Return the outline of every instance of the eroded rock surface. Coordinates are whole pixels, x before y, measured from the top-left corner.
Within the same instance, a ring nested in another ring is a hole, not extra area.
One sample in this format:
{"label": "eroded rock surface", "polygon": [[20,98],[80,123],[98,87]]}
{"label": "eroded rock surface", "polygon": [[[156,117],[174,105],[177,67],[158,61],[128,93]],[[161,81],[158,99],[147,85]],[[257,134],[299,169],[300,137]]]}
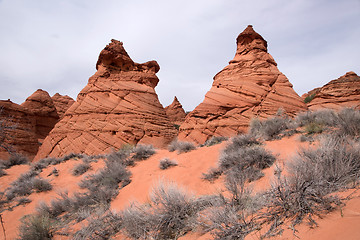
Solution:
{"label": "eroded rock surface", "polygon": [[345,107],[349,107],[360,108],[360,78],[355,72],[349,72],[337,79],[331,81],[322,87],[311,91],[306,95],[310,96],[313,94],[312,100],[308,104],[309,110],[317,110],[323,108],[327,108],[331,109],[338,110]]}
{"label": "eroded rock surface", "polygon": [[37,136],[36,131],[36,120],[34,114],[25,107],[12,102],[9,100],[0,100],[0,158],[6,160],[9,156],[9,152],[14,153],[18,153],[26,156],[32,158],[36,155],[39,145]]}
{"label": "eroded rock surface", "polygon": [[252,117],[266,118],[276,113],[280,107],[289,115],[293,115],[297,112],[308,109],[303,101],[293,89],[291,84],[284,74],[278,70],[276,62],[267,51],[267,43],[262,36],[255,32],[250,24],[237,38],[237,48],[235,56],[226,67],[215,76],[211,89],[207,93],[203,102],[187,115],[185,121],[180,127],[179,139],[198,143],[202,143],[212,136],[232,136],[247,130],[250,121]]}
{"label": "eroded rock surface", "polygon": [[160,103],[154,88],[159,81],[155,73],[159,71],[159,66],[155,60],[140,64],[133,62],[123,47],[123,43],[113,39],[101,52],[96,65],[97,71],[89,80],[84,89],[79,93],[76,101],[66,112],[64,116],[46,138],[36,157],[38,159],[48,156],[58,157],[71,152],[91,154],[105,153],[121,147],[125,144],[134,144],[138,143],[149,144],[159,147],[167,145],[176,135],[176,130],[169,120],[163,107]]}
{"label": "eroded rock surface", "polygon": [[39,89],[32,94],[32,95],[27,98],[25,102],[20,105],[26,108],[32,112],[35,118],[35,131],[38,139],[44,139],[49,133],[58,121],[59,120],[59,116],[56,109],[52,99],[48,93],[43,90]]}
{"label": "eroded rock surface", "polygon": [[172,122],[177,125],[181,125],[183,123],[186,116],[186,114],[181,104],[175,95],[173,102],[168,106],[166,107],[165,108],[166,113],[170,120]]}
{"label": "eroded rock surface", "polygon": [[60,95],[58,92],[51,97],[52,99],[58,114],[61,119],[64,115],[67,109],[71,107],[71,105],[76,101],[70,97],[66,95]]}

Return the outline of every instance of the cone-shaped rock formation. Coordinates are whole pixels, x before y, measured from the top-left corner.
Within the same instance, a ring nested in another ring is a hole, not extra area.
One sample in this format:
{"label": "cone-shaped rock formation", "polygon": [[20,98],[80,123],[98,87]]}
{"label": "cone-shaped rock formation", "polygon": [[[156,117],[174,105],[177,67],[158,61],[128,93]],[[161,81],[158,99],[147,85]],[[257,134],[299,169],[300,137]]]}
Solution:
{"label": "cone-shaped rock formation", "polygon": [[67,110],[64,117],[58,123],[45,140],[36,157],[38,159],[48,156],[57,157],[70,152],[93,154],[105,153],[113,149],[118,149],[125,143],[134,144],[138,143],[151,144],[160,147],[169,143],[176,134],[176,130],[169,120],[163,107],[160,103],[154,88],[159,81],[156,75],[160,67],[155,60],[142,64],[134,63],[125,50],[122,42],[114,40],[101,51],[96,67],[98,71],[90,78],[87,85],[78,95],[76,102]]}
{"label": "cone-shaped rock formation", "polygon": [[170,106],[165,107],[165,110],[167,115],[172,122],[177,125],[181,125],[184,121],[186,114],[181,104],[175,95],[173,102],[169,105]]}
{"label": "cone-shaped rock formation", "polygon": [[25,102],[20,105],[30,110],[34,114],[35,120],[35,129],[38,139],[44,139],[49,133],[58,121],[59,120],[59,116],[57,112],[54,104],[51,98],[47,92],[43,90],[39,89],[32,94],[32,95],[27,98]]}
{"label": "cone-shaped rock formation", "polygon": [[331,109],[338,110],[345,107],[351,107],[360,108],[360,78],[355,72],[349,72],[337,79],[331,81],[322,87],[311,91],[307,94],[304,94],[304,97],[309,96],[308,106],[310,110],[317,110],[323,108],[327,108]]}
{"label": "cone-shaped rock formation", "polygon": [[71,107],[71,106],[75,101],[70,97],[66,95],[61,95],[58,93],[57,93],[52,96],[52,98],[53,102],[56,108],[58,114],[61,119],[64,115],[67,109]]}
{"label": "cone-shaped rock formation", "polygon": [[207,93],[203,102],[187,115],[185,121],[180,128],[179,139],[202,143],[212,136],[231,136],[246,131],[252,117],[257,116],[261,118],[265,118],[276,113],[279,108],[283,108],[287,114],[292,115],[299,111],[308,109],[302,100],[293,89],[291,84],[283,73],[279,71],[276,63],[272,57],[267,51],[267,43],[262,36],[255,32],[250,24],[237,38],[237,48],[235,57],[226,67],[215,76],[211,89]]}

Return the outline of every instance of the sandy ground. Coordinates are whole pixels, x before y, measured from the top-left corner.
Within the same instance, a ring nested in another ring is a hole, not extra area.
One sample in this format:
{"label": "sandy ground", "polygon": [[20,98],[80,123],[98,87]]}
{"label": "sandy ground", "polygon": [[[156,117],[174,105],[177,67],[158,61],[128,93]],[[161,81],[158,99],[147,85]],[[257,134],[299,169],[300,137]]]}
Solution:
{"label": "sandy ground", "polygon": [[[212,166],[216,168],[221,150],[228,144],[224,142],[210,147],[199,148],[188,153],[169,152],[165,150],[157,150],[156,154],[144,161],[137,162],[135,166],[128,169],[132,172],[131,183],[122,189],[111,205],[112,210],[121,211],[133,201],[143,203],[149,200],[149,192],[160,182],[174,182],[194,195],[213,194],[225,191],[222,178],[211,183],[202,179],[202,173],[207,172]],[[346,206],[340,210],[327,215],[322,219],[318,219],[319,227],[311,230],[305,223],[299,226],[297,236],[301,239],[360,239],[360,193],[355,192],[352,199],[348,201]],[[21,217],[27,214],[33,213],[40,201],[48,202],[52,199],[57,197],[57,193],[67,191],[71,194],[76,191],[81,191],[77,184],[81,180],[82,176],[75,177],[71,175],[71,168],[81,161],[71,160],[55,166],[60,171],[58,177],[48,176],[54,167],[53,165],[46,169],[39,176],[49,179],[53,185],[53,190],[46,193],[34,193],[29,196],[32,202],[24,206],[17,207],[12,211],[3,211],[3,217],[6,230],[7,240],[16,238]],[[277,165],[282,167],[303,147],[309,147],[309,143],[300,143],[296,136],[279,140],[265,142],[265,148],[277,156]],[[6,172],[9,174],[0,178],[1,191],[8,187],[11,182],[17,179],[20,175],[28,170],[29,166],[24,165],[13,167]],[[265,176],[251,185],[255,192],[264,190],[270,186],[273,176],[275,165],[268,169],[264,170]],[[159,161],[165,157],[177,161],[178,165],[165,170],[159,169]],[[182,240],[193,239],[212,239],[209,234],[201,236],[197,233],[191,233],[181,238]],[[290,230],[286,230],[283,235],[273,239],[298,239]],[[103,168],[103,161],[92,163],[92,172]],[[251,236],[246,239],[259,239],[255,236]],[[4,239],[1,231],[0,239]],[[352,192],[345,192],[344,196]],[[123,239],[122,236],[116,239]]]}

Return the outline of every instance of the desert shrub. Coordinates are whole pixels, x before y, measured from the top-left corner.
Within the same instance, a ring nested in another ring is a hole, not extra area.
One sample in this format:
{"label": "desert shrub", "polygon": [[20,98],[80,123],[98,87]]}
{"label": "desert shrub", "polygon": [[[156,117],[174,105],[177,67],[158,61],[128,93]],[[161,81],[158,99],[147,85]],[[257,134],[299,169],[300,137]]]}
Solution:
{"label": "desert shrub", "polygon": [[202,173],[202,179],[212,182],[220,177],[222,173],[222,172],[223,171],[218,168],[210,168],[207,173]]}
{"label": "desert shrub", "polygon": [[[59,163],[70,160],[71,159],[81,159],[85,156],[83,154],[77,153],[71,153],[67,155],[66,155],[61,159],[59,159]],[[55,165],[54,163],[53,165]]]}
{"label": "desert shrub", "polygon": [[7,175],[7,173],[4,169],[0,168],[0,177]]}
{"label": "desert shrub", "polygon": [[268,201],[262,215],[265,223],[270,224],[270,229],[264,236],[269,236],[279,234],[283,231],[283,224],[288,220],[293,228],[305,220],[311,226],[317,226],[314,216],[319,217],[335,209],[341,202],[336,196],[329,193],[345,188],[359,179],[360,173],[360,147],[355,143],[347,139],[330,135],[321,140],[320,145],[317,149],[302,150],[289,167],[287,176],[283,177],[279,174],[275,183],[270,190],[265,193],[265,196]]}
{"label": "desert shrub", "polygon": [[360,136],[360,111],[352,108],[344,108],[338,113],[339,123],[338,121],[339,130],[340,134],[343,134],[351,136]]}
{"label": "desert shrub", "polygon": [[88,171],[90,168],[91,170],[91,165],[88,163],[80,163],[76,165],[75,165],[73,169],[72,170],[72,175],[77,176],[81,175]]}
{"label": "desert shrub", "polygon": [[268,237],[278,235],[283,232],[284,223],[289,222],[291,228],[294,229],[294,234],[297,225],[306,220],[311,227],[315,227],[317,224],[313,216],[319,217],[333,210],[339,202],[335,196],[326,195],[315,181],[311,181],[309,182],[299,176],[294,176],[283,178],[279,174],[278,181],[265,194],[267,201],[267,203],[260,216],[262,223],[268,224],[270,227],[263,237]]}
{"label": "desert shrub", "polygon": [[22,155],[18,154],[11,154],[8,160],[9,161],[4,161],[2,162],[3,168],[7,169],[11,167],[16,165],[20,165],[29,164],[29,159],[26,157]]}
{"label": "desert shrub", "polygon": [[178,150],[177,151],[178,154],[183,153],[189,152],[197,148],[195,146],[194,144],[190,142],[174,140],[169,144],[168,149],[171,152]]}
{"label": "desert shrub", "polygon": [[210,203],[210,199],[196,199],[195,197],[173,184],[166,184],[160,183],[158,187],[153,190],[150,196],[150,205],[143,205],[133,204],[122,212],[123,220],[124,233],[129,237],[136,239],[147,237],[151,237],[155,239],[176,239],[192,229],[195,223],[198,212],[206,208]]}
{"label": "desert shrub", "polygon": [[241,148],[249,147],[257,145],[261,145],[261,143],[253,136],[249,134],[242,134],[244,135],[239,135],[232,138],[231,137],[231,142],[227,145],[223,151],[225,153],[229,153],[237,151],[240,147]]}
{"label": "desert shrub", "polygon": [[48,175],[54,175],[56,177],[60,176],[59,175],[59,171],[54,167],[50,174]]}
{"label": "desert shrub", "polygon": [[109,200],[110,202],[111,198],[117,195],[117,190],[119,187],[119,183],[122,183],[122,187],[123,187],[130,183],[130,178],[131,174],[125,167],[122,162],[118,161],[110,161],[105,161],[106,166],[102,170],[95,174],[90,174],[86,176],[81,181],[79,185],[81,188],[85,188],[89,189],[90,193],[93,197],[98,196],[98,197],[111,195]]}
{"label": "desert shrub", "polygon": [[212,137],[205,142],[202,146],[207,146],[207,147],[215,145],[227,140],[229,139],[227,137],[219,136],[214,136]]}
{"label": "desert shrub", "polygon": [[21,223],[19,231],[19,239],[23,240],[27,240],[42,239],[42,240],[49,239],[53,239],[53,236],[56,230],[56,222],[48,216],[46,215],[42,215],[36,214],[34,215],[28,215],[24,217],[21,219]]}
{"label": "desert shrub", "polygon": [[314,98],[316,94],[315,93],[310,95],[309,95],[304,99],[304,103],[308,103],[311,102]]}
{"label": "desert shrub", "polygon": [[240,171],[244,171],[252,167],[255,170],[260,170],[268,167],[272,165],[275,160],[274,156],[263,148],[259,146],[251,146],[253,147],[238,148],[232,151],[223,151],[220,157],[219,162],[219,168],[224,171],[231,169],[237,169]]}
{"label": "desert shrub", "polygon": [[161,159],[159,163],[159,168],[162,170],[168,169],[168,168],[173,166],[177,166],[179,164],[176,161],[168,159],[169,158],[163,158],[165,159]]}
{"label": "desert shrub", "polygon": [[271,140],[277,138],[279,134],[280,134],[284,131],[292,127],[292,121],[288,117],[284,115],[285,116],[275,116],[262,121],[256,118],[251,120],[249,130],[250,134],[258,138],[262,138],[266,140]]}
{"label": "desert shrub", "polygon": [[154,231],[151,224],[153,221],[152,216],[150,212],[150,206],[145,205],[141,205],[137,203],[133,202],[131,205],[122,211],[121,214],[123,221],[122,225],[123,229],[122,230],[125,235],[132,239],[145,239],[151,236],[151,232]]}
{"label": "desert shrub", "polygon": [[41,178],[34,178],[32,181],[32,188],[37,192],[44,192],[52,190],[52,186],[50,182],[48,180]]}
{"label": "desert shrub", "polygon": [[25,197],[20,197],[22,198],[17,199],[18,203],[18,205],[24,205],[32,202],[31,201],[29,198]]}
{"label": "desert shrub", "polygon": [[124,148],[118,151],[114,152],[111,153],[106,156],[106,159],[111,162],[120,162],[124,164],[126,166],[134,166],[135,164],[135,162],[133,158],[129,158],[130,154],[132,149]]}
{"label": "desert shrub", "polygon": [[238,208],[228,204],[221,207],[212,208],[208,209],[206,213],[206,217],[204,223],[204,230],[211,233],[211,234],[215,240],[230,239],[237,239],[242,240],[251,233],[259,229],[259,227],[255,220],[250,216],[249,216],[242,211],[239,211]]}
{"label": "desert shrub", "polygon": [[98,216],[92,216],[88,221],[88,225],[83,227],[78,231],[74,234],[73,239],[76,240],[88,239],[97,240],[109,239],[121,230],[122,224],[122,216],[116,213],[112,212],[106,212],[108,213]]}
{"label": "desert shrub", "polygon": [[133,154],[132,159],[137,160],[144,160],[150,157],[151,156],[156,152],[153,146],[151,145],[146,145],[138,144],[133,150],[134,156]]}
{"label": "desert shrub", "polygon": [[17,196],[24,196],[29,195],[32,193],[33,185],[33,178],[38,175],[38,172],[34,171],[30,171],[28,172],[20,175],[18,179],[11,183],[9,188],[8,188],[6,192],[6,196],[8,200],[11,200]]}
{"label": "desert shrub", "polygon": [[300,135],[298,138],[298,139],[300,142],[304,142],[308,141],[309,142],[313,142],[314,140],[315,139],[311,136],[304,135]]}
{"label": "desert shrub", "polygon": [[335,111],[328,109],[319,109],[321,110],[314,111],[310,111],[298,113],[296,117],[295,116],[295,121],[298,126],[305,126],[309,124],[317,124],[331,127],[336,126],[336,125],[338,121],[338,117]]}
{"label": "desert shrub", "polygon": [[289,165],[291,173],[294,175],[299,175],[308,181],[314,181],[322,185],[322,191],[327,192],[331,192],[343,188],[348,184],[357,180],[360,176],[360,148],[359,144],[351,140],[335,135],[329,135],[323,137],[320,141],[320,146],[316,149],[301,150],[297,156],[296,156],[293,163]]}
{"label": "desert shrub", "polygon": [[308,135],[312,134],[316,134],[321,133],[324,131],[324,126],[321,124],[314,122],[312,122],[306,125],[305,126],[305,131]]}

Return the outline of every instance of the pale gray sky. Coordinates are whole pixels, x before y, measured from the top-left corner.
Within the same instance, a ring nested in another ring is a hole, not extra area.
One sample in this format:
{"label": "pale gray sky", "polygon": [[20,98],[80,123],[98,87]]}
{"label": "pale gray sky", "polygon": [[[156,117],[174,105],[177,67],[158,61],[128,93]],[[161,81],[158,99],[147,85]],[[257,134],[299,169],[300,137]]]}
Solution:
{"label": "pale gray sky", "polygon": [[225,67],[235,54],[237,35],[245,29],[249,24],[268,41],[268,49],[278,64],[278,69],[287,76],[299,95],[339,77],[349,71],[354,71],[360,75],[360,0],[208,0],[183,0],[179,1],[161,0],[99,0],[0,0],[0,99],[10,99],[19,104],[40,87],[52,95],[57,92],[76,98],[78,93],[87,83],[89,77],[95,73],[95,66],[99,53],[113,38],[124,42],[124,47],[134,61],[140,63],[155,59],[161,67],[158,76],[160,81],[156,89],[160,100],[164,107],[170,104],[176,95],[187,111],[191,110],[203,100],[206,92],[210,89],[214,75]]}

